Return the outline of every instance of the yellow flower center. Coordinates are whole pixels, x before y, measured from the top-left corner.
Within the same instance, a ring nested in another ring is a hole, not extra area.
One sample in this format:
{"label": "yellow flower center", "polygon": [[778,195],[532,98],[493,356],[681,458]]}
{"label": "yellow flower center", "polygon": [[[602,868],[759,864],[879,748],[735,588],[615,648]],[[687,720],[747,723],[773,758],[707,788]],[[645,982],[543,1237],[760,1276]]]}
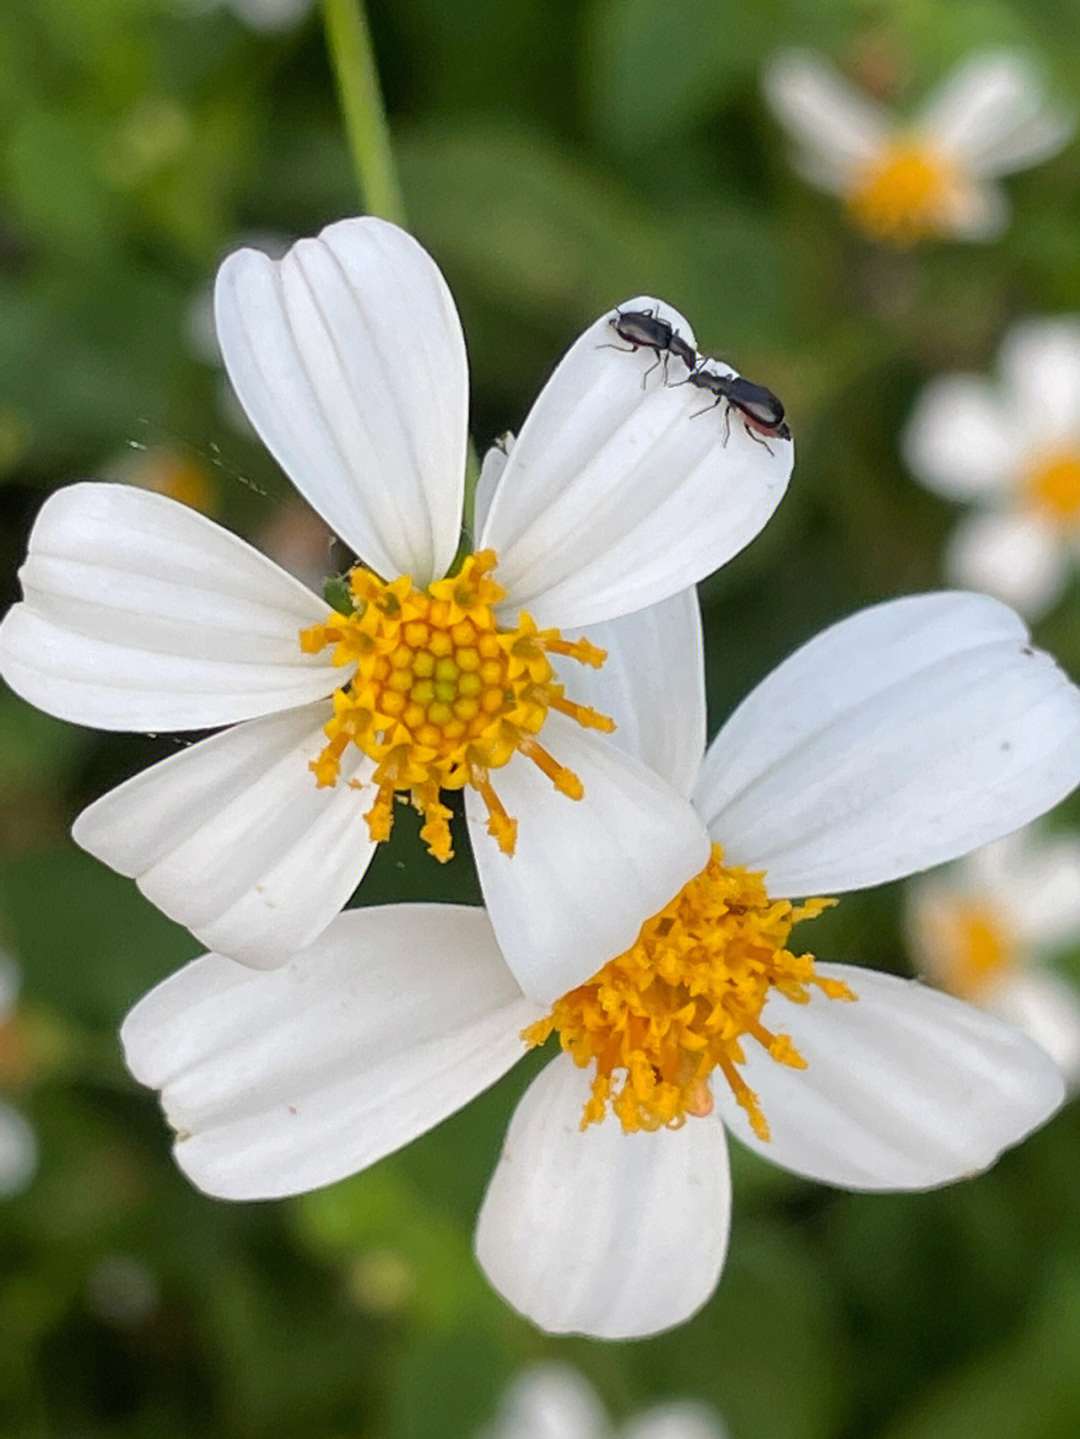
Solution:
{"label": "yellow flower center", "polygon": [[420,835],[440,862],[453,857],[448,808],[440,801],[440,791],[475,787],[488,807],[488,831],[507,855],[514,852],[517,822],[507,815],[492,786],[489,772],[506,764],[520,750],[570,799],[583,798],[581,779],[557,762],[535,739],[552,708],[585,726],[611,732],[614,721],[566,698],[547,656],[555,653],[598,668],[607,654],[583,638],[570,643],[555,629],[540,631],[524,611],[515,629],[500,628],[493,609],[506,593],[490,576],[497,562],[493,551],[467,556],[459,574],[417,591],[408,575],[387,583],[360,566],[346,577],[351,614],[331,614],[326,622],[301,631],[301,649],[311,654],[333,645],[333,664],[355,666],[351,679],[333,695],[334,716],[324,728],[328,743],[311,766],[320,787],[336,783],[343,753],[351,743],[376,762],[373,778],[378,793],[366,821],[376,842],[389,838],[395,791],[406,791],[425,821]]}
{"label": "yellow flower center", "polygon": [[1016,957],[1008,923],[992,904],[956,901],[944,907],[936,919],[937,936],[935,946],[939,957],[941,982],[948,991],[960,997],[973,998],[1014,965]]}
{"label": "yellow flower center", "polygon": [[855,223],[874,239],[906,244],[947,230],[957,184],[955,172],[943,158],[914,143],[902,142],[892,146],[860,172],[846,198],[847,208]]}
{"label": "yellow flower center", "polygon": [[722,849],[715,845],[709,863],[657,914],[645,922],[633,946],[608,964],[588,982],[557,1001],[550,1015],[523,1032],[527,1042],[538,1046],[557,1030],[562,1047],[580,1067],[596,1064],[591,1093],[580,1127],[602,1120],[609,1107],[627,1132],[681,1127],[687,1117],[711,1113],[710,1075],[718,1068],[760,1139],[769,1139],[768,1125],[755,1096],[740,1073],[746,1039],[763,1046],[774,1060],[795,1068],[806,1068],[789,1035],[772,1033],[761,1022],[761,1012],[773,988],[794,1002],[807,1003],[813,986],[832,999],[855,999],[846,984],[816,975],[812,954],[793,954],[786,946],[793,925],[818,915],[836,901],[816,897],[799,906],[769,897],[762,874],[724,866]]}
{"label": "yellow flower center", "polygon": [[1076,451],[1063,451],[1046,456],[1032,467],[1027,477],[1025,489],[1032,503],[1052,519],[1065,524],[1075,524],[1080,518],[1080,454]]}

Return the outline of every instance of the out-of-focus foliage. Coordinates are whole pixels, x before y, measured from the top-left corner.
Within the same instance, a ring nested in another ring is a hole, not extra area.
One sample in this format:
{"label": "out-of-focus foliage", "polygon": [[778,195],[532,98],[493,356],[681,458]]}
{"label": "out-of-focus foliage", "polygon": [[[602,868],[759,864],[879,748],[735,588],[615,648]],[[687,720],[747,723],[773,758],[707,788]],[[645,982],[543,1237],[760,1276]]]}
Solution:
{"label": "out-of-focus foliage", "polygon": [[[689,1326],[651,1341],[615,1346],[546,1339],[500,1305],[470,1260],[471,1223],[529,1062],[474,1106],[369,1173],[326,1192],[275,1205],[228,1205],[199,1196],[174,1169],[157,1107],[124,1076],[114,1033],[127,1006],[197,949],[123,881],[73,849],[66,829],[77,808],[146,761],[172,752],[172,740],[101,736],[44,718],[0,694],[0,943],[22,967],[20,1003],[0,1033],[0,1093],[34,1124],[42,1160],[30,1187],[0,1204],[0,1431],[14,1439],[203,1436],[465,1439],[493,1414],[499,1392],[525,1361],[560,1356],[587,1373],[615,1417],[671,1395],[697,1396],[715,1407],[739,1439],[1072,1439],[1080,1430],[1080,1112],[1075,1104],[985,1178],[929,1195],[862,1198],[805,1185],[738,1153],[733,1249],[718,1295]],[[876,249],[847,228],[839,206],[798,181],[757,87],[763,63],[780,45],[814,46],[890,102],[918,95],[974,48],[1006,44],[1028,49],[1059,98],[1079,111],[1080,0],[734,2],[730,0],[372,0],[370,14],[412,226],[445,270],[463,313],[475,381],[473,431],[478,447],[517,424],[549,369],[584,324],[631,293],[658,292],[689,315],[701,343],[784,397],[797,440],[796,480],[765,536],[704,587],[712,725],[785,653],[821,625],[869,601],[934,585],[951,511],[904,477],[895,441],[921,383],[942,369],[985,369],[1008,322],[1023,315],[1080,311],[1080,142],[1007,184],[1016,214],[1005,238],[984,248],[945,243],[903,251]],[[164,0],[5,0],[0,18],[0,579],[9,602],[29,520],[52,487],[169,449],[196,470],[204,503],[224,522],[331,570],[326,537],[306,530],[282,477],[236,416],[205,346],[207,287],[217,260],[240,239],[309,233],[358,206],[317,14],[275,33],[248,30],[230,8]],[[815,927],[821,955],[902,970],[895,892],[852,897]],[[364,900],[477,897],[467,855],[440,870],[402,823],[365,883]],[[1080,591],[1075,587],[1037,633],[1080,676]]]}

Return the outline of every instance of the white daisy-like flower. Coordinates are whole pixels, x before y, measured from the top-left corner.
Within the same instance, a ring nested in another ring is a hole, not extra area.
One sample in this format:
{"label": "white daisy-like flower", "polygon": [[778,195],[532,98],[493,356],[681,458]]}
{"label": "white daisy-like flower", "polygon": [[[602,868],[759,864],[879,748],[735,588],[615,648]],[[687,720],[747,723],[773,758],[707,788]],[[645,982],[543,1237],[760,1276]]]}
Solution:
{"label": "white daisy-like flower", "polygon": [[826,62],[814,54],[791,50],[773,57],[764,74],[764,94],[772,110],[799,143],[795,166],[812,185],[841,197],[852,221],[871,238],[905,244],[936,235],[986,242],[1003,232],[1009,220],[1008,200],[996,178],[1033,165],[1062,149],[1073,132],[1073,118],[1047,103],[1038,73],[1022,53],[997,50],[972,56],[946,79],[906,123],[869,95],[853,87]]}
{"label": "white daisy-like flower", "polygon": [[726,1432],[707,1405],[688,1400],[663,1402],[635,1415],[615,1430],[596,1391],[580,1372],[567,1365],[553,1362],[535,1365],[517,1377],[504,1396],[496,1419],[482,1430],[476,1439],[725,1439]]}
{"label": "white daisy-like flower", "polygon": [[[216,324],[227,371],[252,423],[300,492],[361,560],[339,584],[331,605],[211,520],[160,495],[119,485],[76,484],[49,497],[36,519],[21,576],[25,597],[0,624],[0,672],[18,694],[56,716],[108,730],[182,731],[229,726],[119,786],[79,816],[73,836],[213,949],[255,966],[271,966],[314,939],[355,890],[403,795],[423,814],[422,837],[439,860],[453,848],[443,790],[465,788],[474,850],[493,849],[500,863],[483,871],[486,889],[506,886],[523,909],[506,953],[516,965],[515,935],[530,962],[588,943],[598,959],[628,944],[636,931],[634,895],[659,903],[697,867],[700,833],[687,840],[687,804],[599,734],[613,722],[570,698],[550,661],[570,657],[575,672],[604,660],[597,645],[559,633],[647,606],[724,564],[762,528],[791,475],[792,445],[767,445],[716,414],[696,417],[693,387],[667,383],[653,355],[618,345],[608,315],[590,325],[554,371],[508,455],[488,464],[476,546],[449,578],[461,532],[467,438],[467,361],[458,315],[439,269],[414,239],[388,223],[368,218],[343,221],[296,245],[278,262],[247,248],[226,259],[216,281]],[[659,300],[629,301],[672,322],[692,345],[690,326]],[[596,893],[624,896],[622,904],[595,904]]]}
{"label": "white daisy-like flower", "polygon": [[[0,1098],[0,1199],[12,1197],[25,1189],[32,1179],[38,1167],[39,1153],[37,1139],[33,1129],[19,1110]],[[18,967],[10,956],[0,953],[0,1085],[10,1071],[21,1069],[19,1054],[20,1042],[12,1020],[19,989]]]}
{"label": "white daisy-like flower", "polygon": [[944,868],[908,882],[905,899],[905,925],[910,953],[919,973],[950,992],[993,1011],[1029,1034],[1059,1065],[1072,1089],[1080,1083],[1080,999],[1071,985],[1049,967],[1055,957],[1080,944],[1080,838],[1073,833],[1052,834],[1031,825]]}
{"label": "white daisy-like flower", "polygon": [[[982,1170],[1054,1111],[1065,1092],[1058,1068],[1028,1037],[991,1015],[918,983],[846,965],[822,966],[788,947],[791,928],[830,902],[778,898],[852,890],[899,878],[991,841],[1053,805],[1080,780],[1080,695],[1006,607],[983,595],[935,594],[880,604],[828,629],[788,658],[739,705],[704,755],[705,711],[700,624],[695,597],[688,593],[600,628],[610,663],[590,678],[590,697],[618,716],[617,742],[693,800],[708,828],[693,877],[656,906],[639,886],[636,940],[590,976],[588,946],[574,946],[516,979],[495,940],[514,921],[473,908],[432,905],[348,910],[315,945],[272,974],[254,973],[213,954],[193,962],[141,999],[121,1029],[128,1065],[139,1080],[161,1091],[180,1166],[206,1192],[230,1198],[277,1197],[321,1186],[363,1168],[427,1130],[501,1075],[532,1044],[557,1029],[563,1051],[536,1076],[517,1108],[478,1220],[477,1254],[495,1289],[544,1329],[614,1338],[652,1333],[683,1321],[709,1297],[723,1266],[731,1211],[725,1124],[751,1148],[800,1175],[856,1190],[927,1189]],[[571,857],[588,874],[598,858],[587,849]],[[596,908],[625,900],[599,884]]]}
{"label": "white daisy-like flower", "polygon": [[930,489],[953,501],[971,502],[976,508],[956,525],[945,554],[945,569],[950,581],[998,595],[1032,619],[1040,617],[1061,597],[1080,554],[1080,317],[1021,322],[1008,333],[998,353],[999,380],[971,374],[947,375],[932,381],[921,394],[902,439],[903,456],[914,476]]}

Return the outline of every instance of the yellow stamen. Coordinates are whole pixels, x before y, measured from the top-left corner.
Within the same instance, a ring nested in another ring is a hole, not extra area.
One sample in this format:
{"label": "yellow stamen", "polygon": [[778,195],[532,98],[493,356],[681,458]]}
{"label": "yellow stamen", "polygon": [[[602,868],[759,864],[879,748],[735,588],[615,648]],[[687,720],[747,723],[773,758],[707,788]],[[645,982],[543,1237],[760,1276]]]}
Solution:
{"label": "yellow stamen", "polygon": [[906,245],[928,236],[947,233],[954,209],[959,186],[958,178],[950,163],[924,145],[910,141],[901,141],[892,146],[859,173],[845,199],[848,210],[856,224],[873,238]]}
{"label": "yellow stamen", "polygon": [[1031,467],[1024,487],[1031,502],[1053,520],[1073,527],[1080,519],[1080,453],[1074,450],[1048,454]]}
{"label": "yellow stamen", "polygon": [[769,898],[761,874],[724,866],[721,847],[715,845],[708,864],[664,909],[645,922],[633,946],[606,965],[595,977],[556,1002],[550,1015],[524,1031],[525,1041],[538,1046],[557,1030],[562,1048],[582,1067],[596,1065],[590,1096],[582,1117],[582,1129],[612,1111],[627,1132],[680,1127],[687,1119],[711,1112],[710,1076],[717,1069],[762,1141],[770,1137],[766,1119],[738,1067],[745,1062],[744,1041],[753,1040],[777,1062],[795,1068],[807,1067],[789,1035],[773,1033],[761,1023],[761,1013],[772,989],[801,1004],[810,1001],[810,987],[817,986],[829,999],[850,1000],[856,998],[843,982],[817,976],[811,954],[793,954],[786,946],[792,928],[799,921],[816,917],[835,901],[815,897],[798,906]]}
{"label": "yellow stamen", "polygon": [[548,657],[555,653],[594,667],[602,664],[607,654],[586,640],[568,641],[555,629],[541,631],[524,611],[514,629],[500,628],[493,609],[506,593],[491,577],[497,559],[491,550],[468,556],[458,574],[417,591],[407,575],[386,583],[361,566],[348,574],[348,589],[355,607],[353,614],[334,614],[299,633],[302,652],[314,654],[331,647],[333,664],[354,667],[350,680],[333,694],[333,717],[325,727],[326,745],[310,766],[320,786],[336,783],[345,751],[351,743],[376,762],[372,779],[379,793],[366,817],[373,841],[390,837],[395,791],[407,791],[424,820],[420,836],[440,862],[452,858],[451,812],[442,802],[440,792],[470,785],[479,791],[489,811],[488,829],[506,854],[514,852],[517,828],[496,795],[489,776],[520,751],[536,764],[562,793],[579,800],[585,791],[578,776],[558,763],[535,739],[553,708],[584,726],[609,732],[615,725],[604,715],[566,699]]}

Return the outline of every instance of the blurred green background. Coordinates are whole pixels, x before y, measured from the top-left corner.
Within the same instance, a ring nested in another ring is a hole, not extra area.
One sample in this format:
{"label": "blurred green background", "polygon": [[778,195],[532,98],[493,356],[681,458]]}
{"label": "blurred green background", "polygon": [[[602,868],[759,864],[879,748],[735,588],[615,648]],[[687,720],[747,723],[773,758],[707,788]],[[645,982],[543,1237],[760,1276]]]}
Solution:
{"label": "blurred green background", "polygon": [[[175,742],[84,732],[37,714],[5,691],[0,697],[0,944],[22,969],[20,1003],[0,1031],[0,1097],[19,1107],[39,1136],[40,1170],[23,1194],[0,1200],[0,1433],[12,1436],[334,1436],[369,1439],[467,1439],[492,1413],[504,1384],[525,1361],[559,1356],[581,1367],[615,1415],[674,1394],[711,1402],[741,1439],[1076,1439],[1080,1426],[1080,1114],[1075,1104],[984,1178],[925,1196],[859,1197],[806,1185],[737,1152],[732,1250],[718,1294],[693,1323],[655,1340],[619,1345],[547,1340],[495,1299],[470,1258],[471,1223],[529,1062],[465,1113],[360,1178],[293,1202],[234,1206],[197,1195],[174,1169],[156,1102],[124,1075],[114,1030],[131,1002],[198,949],[123,881],[76,850],[66,834],[76,810]],[[787,142],[760,102],[760,68],[780,45],[810,44],[890,97],[919,94],[974,49],[1008,43],[1032,53],[1058,96],[1080,111],[1080,0],[819,0],[547,0],[372,0],[370,18],[412,228],[441,264],[462,311],[474,377],[473,433],[480,448],[519,423],[550,368],[587,321],[633,293],[659,293],[689,316],[701,344],[782,395],[798,441],[795,482],[764,537],[704,587],[712,728],[756,679],[823,624],[867,602],[936,585],[951,511],[904,476],[895,439],[922,382],[942,369],[986,368],[1012,318],[1080,311],[1080,144],[1007,183],[1016,217],[1003,240],[982,249],[945,242],[902,252],[872,247],[847,227],[839,206],[792,175]],[[239,241],[309,234],[359,206],[317,10],[282,28],[255,30],[230,6],[141,0],[5,0],[0,18],[0,579],[8,604],[29,521],[49,489],[100,473],[181,493],[308,575],[332,569],[327,534],[306,522],[279,473],[229,405],[208,333],[207,292],[216,263]],[[895,889],[853,897],[814,927],[819,955],[905,971]],[[402,823],[365,884],[363,900],[477,896],[468,855],[439,870]],[[1037,634],[1080,677],[1080,592],[1074,589]]]}

